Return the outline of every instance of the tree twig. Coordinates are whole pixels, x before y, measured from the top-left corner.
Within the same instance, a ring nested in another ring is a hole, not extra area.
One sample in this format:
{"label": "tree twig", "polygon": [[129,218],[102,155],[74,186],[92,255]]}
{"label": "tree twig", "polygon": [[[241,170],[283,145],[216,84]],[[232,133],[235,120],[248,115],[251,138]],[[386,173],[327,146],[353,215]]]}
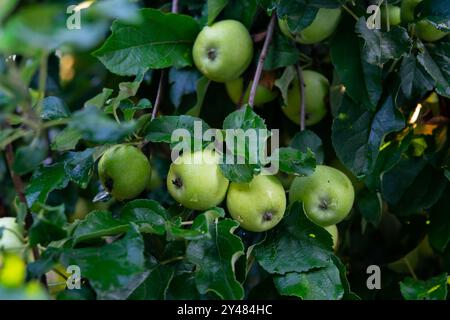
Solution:
{"label": "tree twig", "polygon": [[270,43],[272,39],[276,18],[276,13],[277,12],[273,11],[267,30],[267,32],[262,50],[261,51],[256,71],[254,77],[249,97],[248,104],[253,108],[256,92],[257,86],[258,86],[262,71],[264,62],[267,55]]}
{"label": "tree twig", "polygon": [[161,103],[163,88],[165,76],[165,70],[161,70],[159,82],[158,86],[157,93],[155,101],[152,112],[151,120],[155,119],[159,108],[160,103]]}
{"label": "tree twig", "polygon": [[298,63],[296,69],[299,83],[300,95],[300,130],[303,131],[305,130],[305,113],[306,115],[305,108],[305,98],[304,81],[303,74],[301,66]]}
{"label": "tree twig", "polygon": [[172,0],[172,10],[171,8],[172,13],[177,13],[179,10],[178,0]]}
{"label": "tree twig", "polygon": [[349,8],[345,5],[342,5],[342,8],[346,11],[357,21],[359,20],[359,17]]}

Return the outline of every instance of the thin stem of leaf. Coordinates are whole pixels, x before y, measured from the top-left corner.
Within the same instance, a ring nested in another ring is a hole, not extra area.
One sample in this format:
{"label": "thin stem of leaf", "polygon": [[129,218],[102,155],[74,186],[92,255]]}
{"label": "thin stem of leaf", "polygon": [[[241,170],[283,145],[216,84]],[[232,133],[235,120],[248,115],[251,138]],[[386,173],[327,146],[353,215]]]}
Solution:
{"label": "thin stem of leaf", "polygon": [[357,21],[359,20],[358,16],[350,9],[345,5],[342,5],[342,8],[346,11]]}
{"label": "thin stem of leaf", "polygon": [[161,70],[158,88],[157,90],[157,94],[152,112],[151,120],[155,119],[161,102],[163,89],[165,74],[165,70]]}
{"label": "thin stem of leaf", "polygon": [[185,259],[185,256],[176,256],[178,257],[174,257],[160,262],[161,265],[165,265],[173,262]]}
{"label": "thin stem of leaf", "polygon": [[45,97],[47,79],[48,67],[48,53],[43,51],[40,62],[39,78],[38,82],[39,98],[37,105],[39,110],[41,109],[43,100]]}
{"label": "thin stem of leaf", "polygon": [[267,32],[264,43],[258,62],[257,68],[254,77],[249,97],[248,104],[253,108],[256,90],[260,80],[263,68],[264,62],[268,52],[269,46],[271,42],[274,30],[276,18],[276,13],[277,12],[273,11],[267,30]]}

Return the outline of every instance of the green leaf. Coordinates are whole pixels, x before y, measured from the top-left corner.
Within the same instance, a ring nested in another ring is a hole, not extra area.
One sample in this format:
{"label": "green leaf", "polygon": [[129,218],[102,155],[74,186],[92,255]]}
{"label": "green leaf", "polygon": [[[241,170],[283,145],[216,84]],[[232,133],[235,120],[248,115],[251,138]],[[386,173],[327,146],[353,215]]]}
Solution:
{"label": "green leaf", "polygon": [[142,284],[130,295],[129,300],[166,300],[166,293],[174,275],[174,271],[171,266],[157,265],[150,270],[148,275]]}
{"label": "green leaf", "polygon": [[105,211],[92,211],[82,220],[78,223],[72,235],[74,243],[75,244],[93,239],[120,234],[128,231],[130,226],[128,222],[119,220],[112,217],[112,213]]}
{"label": "green leaf", "polygon": [[228,0],[228,5],[224,8],[223,13],[224,18],[227,19],[237,20],[241,22],[249,29],[250,29],[252,25],[256,15],[258,11],[258,0]]}
{"label": "green leaf", "polygon": [[50,97],[47,97],[43,100],[42,105],[41,118],[46,120],[50,120],[66,118],[70,116],[70,111],[67,106],[63,100],[57,97],[52,96],[48,96]]}
{"label": "green leaf", "polygon": [[[379,67],[370,65],[362,60],[360,48],[362,40],[354,31],[353,21],[349,19],[343,19],[331,40],[330,48],[331,52],[331,58],[336,71],[346,88],[346,92],[354,101],[363,105],[365,109],[374,110],[378,99],[381,93],[381,71]],[[347,61],[352,61],[351,65]]]}
{"label": "green leaf", "polygon": [[298,61],[299,57],[299,51],[296,47],[295,44],[283,35],[277,31],[274,35],[267,54],[266,58],[264,62],[264,70],[272,70],[280,68],[289,66],[294,64]]}
{"label": "green leaf", "polygon": [[391,169],[383,174],[381,189],[384,199],[390,204],[390,208],[393,213],[397,213],[402,215],[406,215],[420,212],[433,206],[439,199],[444,191],[448,181],[443,175],[441,170],[436,169],[430,165],[427,165],[422,158],[404,158]]}
{"label": "green leaf", "polygon": [[129,24],[116,21],[112,24],[112,34],[105,42],[101,48],[93,53],[111,72],[121,75],[135,75],[145,69],[149,68],[153,69],[166,68],[172,66],[179,68],[192,64],[191,52],[193,43],[199,30],[197,22],[191,17],[179,14],[165,13],[155,9],[145,8],[140,10],[142,21],[136,24]]}
{"label": "green leaf", "polygon": [[51,144],[51,149],[57,151],[64,151],[71,150],[75,149],[75,148],[79,141],[82,137],[82,133],[76,129],[70,128],[65,128],[54,137],[54,139]]}
{"label": "green leaf", "polygon": [[289,145],[292,148],[299,150],[305,154],[309,149],[313,152],[316,159],[317,164],[322,164],[324,160],[324,152],[321,138],[316,134],[312,130],[306,129],[295,134],[291,141]]}
{"label": "green leaf", "polygon": [[86,108],[91,107],[96,107],[100,109],[103,109],[104,105],[105,105],[107,100],[109,99],[113,92],[113,90],[108,88],[103,88],[102,92],[98,94],[84,103],[84,107]]}
{"label": "green leaf", "polygon": [[197,216],[194,220],[190,228],[183,228],[181,223],[181,219],[179,219],[174,223],[167,228],[168,238],[171,239],[175,239],[198,240],[206,237],[210,237],[210,233],[209,228],[212,222],[219,217],[223,218],[226,214],[222,208],[213,208]]}
{"label": "green leaf", "polygon": [[34,210],[37,203],[45,204],[48,194],[52,191],[56,189],[63,189],[68,185],[69,179],[66,175],[63,163],[58,163],[48,166],[42,166],[37,169],[34,173],[25,191],[27,202],[29,207]]}
{"label": "green leaf", "polygon": [[422,46],[424,45],[419,46],[420,53],[416,56],[418,61],[432,78],[434,79],[437,93],[450,99],[450,57],[448,53],[450,49],[450,42],[440,42],[442,43],[433,44],[428,47]]}
{"label": "green leaf", "polygon": [[221,299],[242,299],[244,296],[244,291],[242,286],[236,279],[234,271],[234,264],[238,257],[244,253],[244,247],[242,243],[241,238],[233,234],[234,230],[239,226],[235,220],[225,219],[218,221],[212,222],[210,226],[210,237],[206,239],[196,240],[190,242],[186,250],[187,259],[197,266],[195,275],[195,279],[198,291],[202,294],[213,292],[218,295]]}
{"label": "green leaf", "polygon": [[296,69],[292,66],[287,66],[289,67],[285,68],[281,77],[274,82],[275,86],[279,88],[281,92],[283,99],[284,103],[286,104],[288,100],[288,90],[291,83],[297,76]]}
{"label": "green leaf", "polygon": [[414,10],[415,16],[421,19],[426,19],[431,22],[434,26],[443,31],[450,31],[450,8],[445,1],[437,0],[424,0],[417,5]]}
{"label": "green leaf", "polygon": [[356,104],[346,95],[345,95],[338,113],[333,122],[332,131],[332,137],[333,145],[337,155],[343,164],[353,172],[357,176],[366,174],[374,165],[378,156],[380,148],[386,135],[392,132],[398,131],[404,128],[405,122],[402,116],[393,104],[392,98],[388,97],[379,111],[375,114],[367,110],[362,106]]}
{"label": "green leaf", "polygon": [[17,149],[15,153],[15,159],[13,165],[13,170],[19,175],[23,175],[31,172],[41,164],[43,160],[47,157],[47,146],[44,140],[36,139],[30,145],[22,146]]}
{"label": "green leaf", "polygon": [[194,117],[198,117],[200,114],[206,94],[208,88],[211,81],[207,78],[203,76],[201,78],[197,80],[196,85],[196,96],[197,100],[195,105],[189,110],[186,113],[186,115],[189,115]]}
{"label": "green leaf", "polygon": [[81,152],[66,152],[58,161],[64,162],[64,167],[66,174],[70,179],[81,187],[86,188],[93,174],[94,160],[94,154],[97,149],[89,148]]}
{"label": "green leaf", "polygon": [[193,69],[181,69],[171,68],[169,72],[169,83],[171,84],[170,91],[170,98],[176,109],[180,106],[182,97],[185,95],[194,93],[196,91],[197,83],[200,77],[199,72]]}
{"label": "green leaf", "polygon": [[[112,243],[99,247],[91,247],[75,249],[64,249],[60,261],[64,266],[75,265],[79,266],[81,271],[81,276],[88,279],[90,284],[97,294],[97,299],[125,299],[141,284],[135,278],[139,278],[144,270],[144,265],[145,261],[143,253],[144,249],[144,243],[142,237],[139,233],[136,226],[131,226],[125,237]],[[123,291],[124,287],[128,290]]]}
{"label": "green leaf", "polygon": [[409,53],[412,47],[412,41],[409,36],[407,30],[402,27],[397,26],[393,26],[389,32],[384,32],[374,29],[369,29],[365,20],[361,19],[357,22],[355,30],[364,39],[365,43],[362,49],[362,54],[367,62],[371,64],[381,66],[391,59],[398,59]]}
{"label": "green leaf", "polygon": [[74,129],[80,132],[83,139],[93,142],[100,143],[110,143],[121,142],[133,132],[136,126],[135,122],[118,123],[107,116],[100,110],[94,107],[89,107],[74,113],[68,125],[69,128]]}
{"label": "green leaf", "polygon": [[230,164],[222,163],[219,165],[223,174],[229,181],[240,183],[249,182],[253,179],[253,175],[256,167],[255,165],[247,164]]}
{"label": "green leaf", "polygon": [[226,117],[223,123],[223,129],[240,129],[244,130],[253,129],[266,129],[265,121],[252,110],[253,109],[245,105],[245,107],[233,112]]}
{"label": "green leaf", "polygon": [[377,193],[364,190],[358,196],[356,204],[359,211],[365,220],[370,223],[374,226],[377,227],[381,219],[382,213],[382,202],[381,197]]}
{"label": "green leaf", "polygon": [[163,235],[165,232],[167,216],[166,210],[157,202],[153,200],[144,200],[139,199],[129,202],[122,208],[120,218],[123,221],[132,222],[136,224],[142,232]]}
{"label": "green leaf", "polygon": [[448,244],[450,240],[450,202],[448,201],[450,194],[450,187],[447,182],[447,187],[445,191],[442,195],[438,202],[431,208],[430,213],[429,239],[432,246],[442,252],[444,251]]}
{"label": "green leaf", "polygon": [[402,91],[406,98],[411,99],[415,97],[420,98],[424,96],[426,92],[430,91],[434,86],[434,80],[428,74],[425,70],[419,63],[414,55],[410,54],[402,59],[399,72],[400,86]]}
{"label": "green leaf", "polygon": [[[172,134],[177,129],[186,129],[186,134],[189,133],[191,145],[197,143],[201,146],[203,134],[206,130],[210,129],[209,125],[200,118],[184,115],[178,116],[162,116],[155,119],[147,126],[145,139],[154,142],[162,142],[174,144],[178,143],[178,141],[172,141]],[[195,131],[196,125],[200,130]]]}
{"label": "green leaf", "polygon": [[60,240],[66,237],[67,234],[63,227],[67,221],[67,219],[64,211],[64,205],[56,207],[43,206],[39,213],[33,216],[33,223],[29,231],[29,240],[31,246],[41,245],[46,246],[52,241]]}
{"label": "green leaf", "polygon": [[342,298],[345,290],[341,284],[339,270],[333,263],[323,268],[315,269],[302,273],[293,272],[282,275],[276,275],[274,278],[274,283],[281,295],[298,296],[304,300],[337,300]]}
{"label": "green leaf", "polygon": [[211,25],[219,14],[227,5],[228,4],[228,0],[209,0],[207,1],[208,15],[208,25]]}
{"label": "green leaf", "polygon": [[294,202],[287,210],[285,216],[280,225],[270,231],[267,236],[265,241],[256,246],[254,250],[256,259],[263,269],[270,273],[285,274],[291,272],[305,272],[317,268],[322,268],[330,266],[332,253],[332,242],[330,234],[325,230],[311,222],[304,213],[302,208],[302,204],[298,202]]}
{"label": "green leaf", "polygon": [[314,154],[311,150],[307,150],[307,152],[303,152],[299,150],[293,148],[287,147],[289,148],[281,148],[275,151],[271,157],[272,161],[279,161],[279,166],[280,170],[286,173],[300,176],[304,176],[309,175],[313,173],[316,166],[316,162]]}
{"label": "green leaf", "polygon": [[299,32],[307,27],[312,23],[316,16],[318,11],[317,7],[310,6],[302,1],[297,1],[281,0],[278,6],[277,14],[280,19],[286,19],[290,31],[294,33]]}
{"label": "green leaf", "polygon": [[400,290],[405,300],[446,300],[447,296],[447,273],[442,274],[427,280],[416,280],[410,277],[408,277],[401,282],[400,283]]}
{"label": "green leaf", "polygon": [[171,281],[168,289],[166,292],[166,298],[170,300],[199,300],[203,297],[199,293],[196,287],[195,278],[195,274],[191,273],[190,270],[174,276]]}

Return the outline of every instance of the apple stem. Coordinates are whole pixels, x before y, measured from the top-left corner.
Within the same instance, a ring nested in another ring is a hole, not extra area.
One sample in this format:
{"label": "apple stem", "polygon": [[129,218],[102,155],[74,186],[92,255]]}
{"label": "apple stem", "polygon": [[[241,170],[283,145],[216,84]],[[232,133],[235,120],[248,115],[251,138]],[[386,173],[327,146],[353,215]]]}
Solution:
{"label": "apple stem", "polygon": [[300,130],[303,131],[305,130],[305,116],[306,118],[305,111],[305,96],[304,83],[303,74],[301,66],[298,63],[296,69],[299,82],[300,94]]}
{"label": "apple stem", "polygon": [[276,13],[277,12],[273,11],[267,30],[263,47],[261,51],[253,81],[249,97],[248,103],[252,108],[254,105],[254,101],[258,84],[261,77],[264,62],[267,55],[270,43],[271,42],[274,30],[276,18]]}

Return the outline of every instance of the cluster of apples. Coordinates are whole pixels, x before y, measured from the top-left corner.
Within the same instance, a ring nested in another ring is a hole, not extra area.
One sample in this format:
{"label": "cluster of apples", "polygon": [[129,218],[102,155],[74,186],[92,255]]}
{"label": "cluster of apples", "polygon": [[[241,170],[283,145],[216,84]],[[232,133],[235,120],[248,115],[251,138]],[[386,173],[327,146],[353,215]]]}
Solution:
{"label": "cluster of apples", "polygon": [[[269,230],[278,224],[283,217],[286,207],[286,193],[282,184],[275,175],[257,175],[248,183],[231,182],[223,175],[219,165],[220,157],[216,152],[209,150],[203,150],[190,153],[184,153],[171,164],[167,178],[167,189],[174,199],[185,207],[195,210],[206,210],[221,204],[226,196],[226,204],[231,217],[239,222],[241,227],[249,231],[258,232]],[[335,224],[343,220],[349,213],[353,205],[354,197],[354,188],[349,178],[339,170],[320,164],[312,175],[305,177],[296,177],[293,181],[289,191],[289,203],[299,201],[303,203],[305,213],[311,221],[321,226],[333,229]]]}

